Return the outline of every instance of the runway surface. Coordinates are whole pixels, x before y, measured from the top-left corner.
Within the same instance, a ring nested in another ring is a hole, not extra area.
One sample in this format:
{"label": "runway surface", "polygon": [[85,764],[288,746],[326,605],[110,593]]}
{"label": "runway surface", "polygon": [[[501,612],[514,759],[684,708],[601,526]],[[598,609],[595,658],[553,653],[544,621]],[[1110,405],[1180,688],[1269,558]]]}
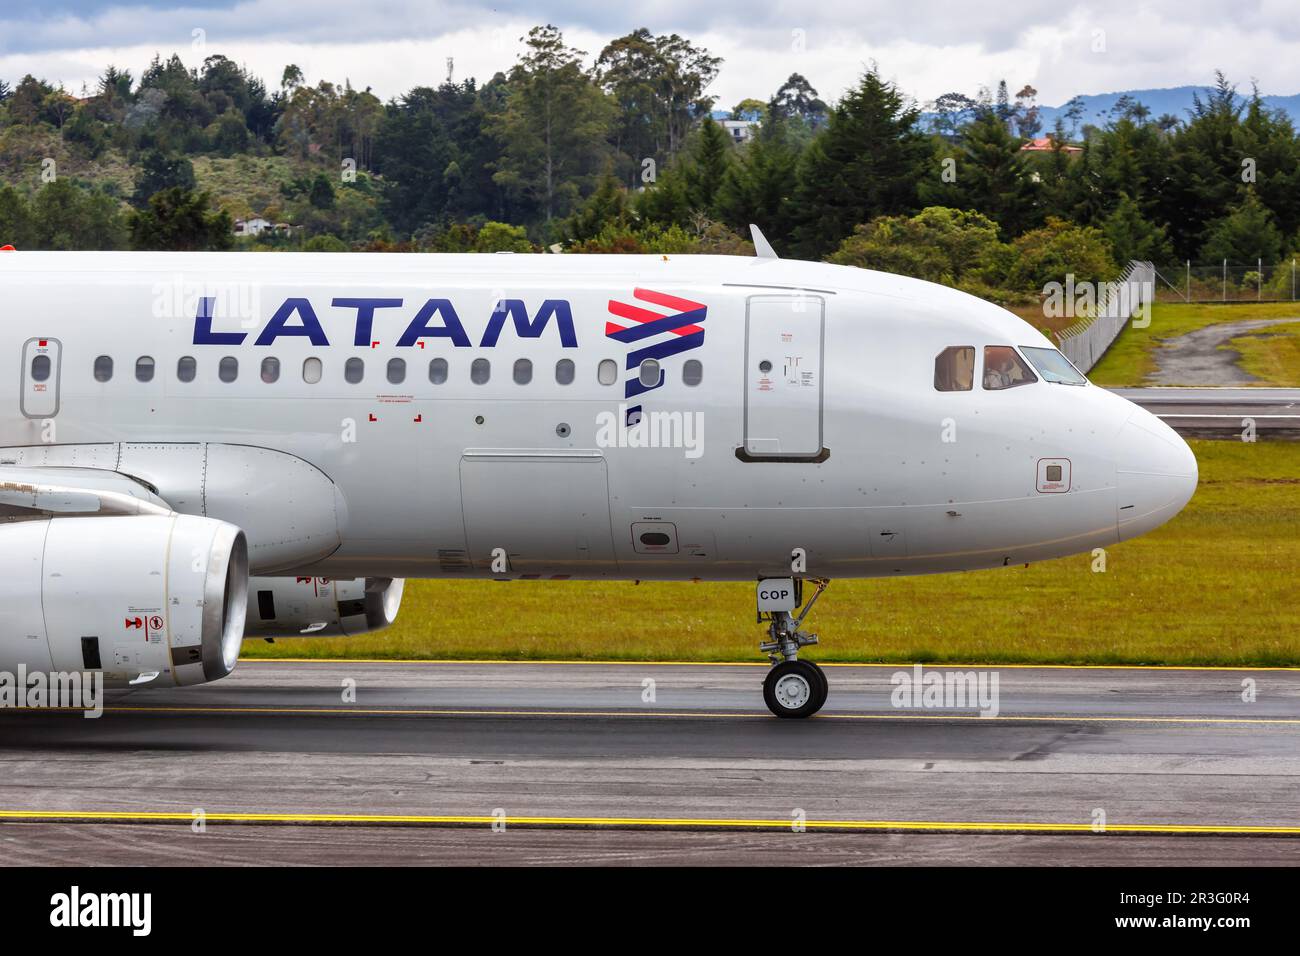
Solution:
{"label": "runway surface", "polygon": [[1249,387],[1147,387],[1111,389],[1117,394],[1151,411],[1180,433],[1192,437],[1222,437],[1239,435],[1245,427],[1244,418],[1253,420],[1258,438],[1300,438],[1300,389]]}
{"label": "runway surface", "polygon": [[[98,721],[74,713],[0,712],[0,858],[7,862],[192,863],[1027,863],[1291,863],[1300,860],[1300,670],[996,668],[998,716],[982,718],[974,708],[893,707],[891,679],[906,666],[828,666],[831,695],[823,714],[810,721],[783,721],[769,716],[760,701],[761,665],[244,662],[229,679],[204,687],[119,693]],[[968,672],[976,668],[926,667],[925,673]]]}

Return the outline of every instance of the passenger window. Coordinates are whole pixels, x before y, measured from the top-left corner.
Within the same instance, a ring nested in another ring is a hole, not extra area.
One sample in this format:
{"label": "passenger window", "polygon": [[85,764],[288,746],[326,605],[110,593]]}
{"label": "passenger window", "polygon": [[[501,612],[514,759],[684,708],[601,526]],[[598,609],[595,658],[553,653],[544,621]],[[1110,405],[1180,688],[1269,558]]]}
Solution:
{"label": "passenger window", "polygon": [[33,358],[31,365],[31,379],[35,382],[44,382],[49,379],[51,371],[51,361],[48,355],[38,355]]}
{"label": "passenger window", "polygon": [[361,383],[364,377],[364,360],[354,357],[348,359],[345,364],[344,375],[346,382],[350,384],[357,384]]}
{"label": "passenger window", "polygon": [[321,359],[314,357],[310,357],[304,361],[303,368],[303,379],[306,384],[316,384],[321,381],[323,369]]}
{"label": "passenger window", "polygon": [[598,382],[602,385],[612,385],[617,381],[618,375],[618,365],[613,359],[605,359],[600,362],[598,366]]}
{"label": "passenger window", "polygon": [[488,359],[484,358],[477,358],[472,363],[470,376],[472,383],[480,385],[488,382],[490,377],[490,363]]}
{"label": "passenger window", "polygon": [[94,377],[97,382],[105,383],[111,380],[113,375],[113,361],[111,357],[105,355],[101,355],[95,359],[94,366]]}
{"label": "passenger window", "polygon": [[519,359],[514,363],[513,372],[513,379],[516,384],[522,385],[526,385],[530,383],[532,376],[532,364],[530,360],[526,359]]}
{"label": "passenger window", "polygon": [[187,383],[194,381],[197,369],[197,363],[195,358],[188,356],[184,356],[179,359],[177,365],[177,377],[180,382]]}
{"label": "passenger window", "polygon": [[138,381],[144,383],[152,381],[155,371],[155,363],[153,358],[148,356],[143,356],[137,359],[135,370],[135,376]]}
{"label": "passenger window", "polygon": [[564,385],[572,384],[575,378],[575,366],[573,361],[568,359],[562,359],[556,362],[555,376],[557,384]]}
{"label": "passenger window", "polygon": [[404,383],[406,375],[406,364],[404,359],[398,358],[394,358],[389,360],[386,371],[386,376],[389,383],[396,385]]}
{"label": "passenger window", "polygon": [[263,360],[261,367],[261,378],[264,383],[271,384],[277,382],[280,376],[281,368],[280,361],[276,358],[272,357],[268,357]]}
{"label": "passenger window", "polygon": [[702,363],[698,360],[692,359],[685,362],[683,366],[683,384],[689,387],[694,387],[701,384],[703,376],[703,372]]}
{"label": "passenger window", "polygon": [[1036,382],[1038,378],[1014,349],[1008,346],[986,346],[984,353],[983,387],[987,390],[1002,390]]}
{"label": "passenger window", "polygon": [[232,383],[237,379],[238,373],[238,359],[232,356],[222,357],[219,364],[218,373],[219,380],[224,383]]}
{"label": "passenger window", "polygon": [[975,360],[975,347],[953,347],[945,348],[935,359],[934,386],[937,391],[963,391],[972,389]]}
{"label": "passenger window", "polygon": [[448,376],[448,363],[446,359],[440,358],[435,358],[430,361],[429,368],[429,379],[432,384],[440,385],[446,383]]}
{"label": "passenger window", "polygon": [[642,386],[648,388],[652,388],[659,385],[661,373],[659,362],[654,359],[646,359],[641,364],[639,370],[639,380]]}

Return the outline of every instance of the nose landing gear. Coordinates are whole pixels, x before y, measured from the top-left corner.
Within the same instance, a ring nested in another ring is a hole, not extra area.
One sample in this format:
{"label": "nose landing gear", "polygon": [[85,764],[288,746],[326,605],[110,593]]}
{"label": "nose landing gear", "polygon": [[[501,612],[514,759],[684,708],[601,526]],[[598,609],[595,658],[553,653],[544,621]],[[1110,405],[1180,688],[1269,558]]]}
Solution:
{"label": "nose landing gear", "polygon": [[772,587],[772,581],[759,581],[759,622],[769,621],[769,640],[760,644],[760,650],[767,653],[773,665],[764,682],[764,699],[767,706],[776,716],[784,718],[801,718],[811,716],[820,710],[828,697],[828,682],[822,669],[812,662],[797,658],[799,648],[818,643],[817,636],[801,630],[800,626],[829,583],[826,579],[811,579],[817,590],[795,617],[791,612],[799,606],[803,580],[792,580],[787,601],[768,601],[768,596],[782,589]]}

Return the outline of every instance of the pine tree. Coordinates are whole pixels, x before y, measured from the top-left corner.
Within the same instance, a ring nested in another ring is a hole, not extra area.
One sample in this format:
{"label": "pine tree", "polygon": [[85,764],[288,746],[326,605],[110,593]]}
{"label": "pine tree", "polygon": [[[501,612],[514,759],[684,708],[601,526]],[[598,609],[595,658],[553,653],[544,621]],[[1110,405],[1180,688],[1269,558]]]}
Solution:
{"label": "pine tree", "polygon": [[1102,223],[1101,232],[1113,247],[1116,260],[1122,264],[1131,260],[1150,261],[1157,264],[1169,263],[1173,257],[1166,228],[1145,218],[1139,205],[1125,193],[1121,193],[1120,199],[1115,209]]}
{"label": "pine tree", "polygon": [[917,210],[917,184],[932,153],[924,136],[915,129],[919,111],[905,101],[898,89],[873,70],[865,73],[857,87],[849,91],[829,115],[827,126],[809,145],[799,161],[795,191],[798,222],[795,232],[796,245],[801,255],[817,258],[832,250],[859,225],[877,216],[909,212]]}
{"label": "pine tree", "polygon": [[1273,264],[1280,258],[1283,247],[1283,237],[1272,216],[1253,189],[1248,191],[1246,199],[1225,216],[1210,223],[1206,231],[1207,239],[1200,251],[1201,258],[1210,261],[1227,260],[1231,263],[1253,264],[1258,260]]}
{"label": "pine tree", "polygon": [[958,162],[957,180],[966,198],[968,207],[983,213],[999,224],[1005,237],[1018,235],[1034,223],[1034,186],[1025,167],[1020,141],[1009,133],[1005,124],[994,111],[983,111],[979,118],[967,127],[963,136],[963,156]]}
{"label": "pine tree", "polygon": [[715,198],[732,164],[733,147],[722,127],[710,118],[705,118],[701,124],[691,148],[684,169],[688,199],[692,207],[698,212],[713,217],[715,212]]}

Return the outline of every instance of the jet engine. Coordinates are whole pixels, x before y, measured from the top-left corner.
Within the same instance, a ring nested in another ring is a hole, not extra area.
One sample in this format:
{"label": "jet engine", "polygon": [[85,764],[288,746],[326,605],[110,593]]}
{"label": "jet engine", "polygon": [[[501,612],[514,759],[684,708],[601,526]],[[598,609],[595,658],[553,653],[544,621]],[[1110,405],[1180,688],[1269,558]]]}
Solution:
{"label": "jet engine", "polygon": [[404,579],[381,578],[337,579],[313,577],[254,577],[249,580],[246,637],[350,636],[385,628],[396,620],[404,588]]}
{"label": "jet engine", "polygon": [[106,685],[143,684],[156,679],[179,685],[201,684],[227,676],[235,667],[243,635],[247,584],[247,546],[243,532],[233,525],[210,518],[173,514],[45,518],[0,524],[0,669],[52,672],[103,671]]}

